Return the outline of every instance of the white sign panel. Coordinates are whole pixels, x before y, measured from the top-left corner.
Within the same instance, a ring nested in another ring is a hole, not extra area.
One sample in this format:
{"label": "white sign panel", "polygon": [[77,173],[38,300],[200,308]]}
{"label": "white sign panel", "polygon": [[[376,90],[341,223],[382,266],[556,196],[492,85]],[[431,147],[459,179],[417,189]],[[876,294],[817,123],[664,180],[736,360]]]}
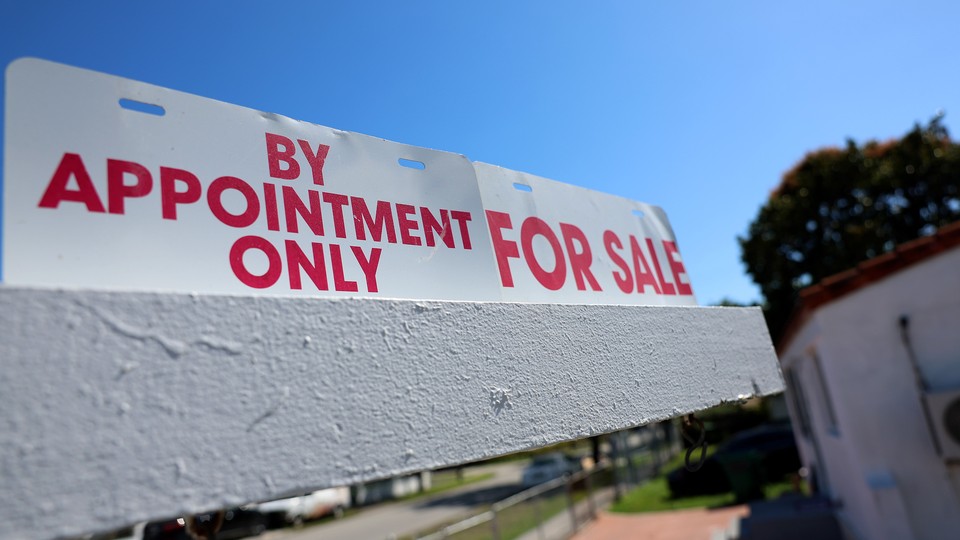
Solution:
{"label": "white sign panel", "polygon": [[577,303],[695,305],[693,291],[664,211],[657,207],[482,163],[475,163],[489,231],[505,300],[551,302],[558,295]]}
{"label": "white sign panel", "polygon": [[8,71],[4,233],[4,279],[6,283],[110,289],[251,294],[343,296],[354,295],[410,298],[498,300],[499,295],[472,162],[459,155],[419,148],[297,121],[128,80],[32,59],[15,62]]}
{"label": "white sign panel", "polygon": [[461,155],[415,147],[302,122],[125,79],[35,59],[21,59],[7,69],[2,276],[5,283],[29,286],[281,296],[349,296],[444,300],[695,305],[692,289],[665,214],[658,208],[482,164],[474,164]]}

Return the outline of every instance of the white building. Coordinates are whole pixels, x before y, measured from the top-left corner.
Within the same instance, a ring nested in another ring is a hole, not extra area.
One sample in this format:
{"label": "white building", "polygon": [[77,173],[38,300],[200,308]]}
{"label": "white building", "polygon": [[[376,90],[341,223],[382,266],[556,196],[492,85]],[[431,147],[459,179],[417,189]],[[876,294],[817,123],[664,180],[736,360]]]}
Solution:
{"label": "white building", "polygon": [[[801,305],[778,349],[787,387],[788,402],[801,456],[822,494],[836,503],[838,520],[854,539],[960,539],[960,222],[833,277],[801,292]],[[949,404],[956,400],[957,405],[945,419]],[[952,421],[954,436],[946,427]]]}

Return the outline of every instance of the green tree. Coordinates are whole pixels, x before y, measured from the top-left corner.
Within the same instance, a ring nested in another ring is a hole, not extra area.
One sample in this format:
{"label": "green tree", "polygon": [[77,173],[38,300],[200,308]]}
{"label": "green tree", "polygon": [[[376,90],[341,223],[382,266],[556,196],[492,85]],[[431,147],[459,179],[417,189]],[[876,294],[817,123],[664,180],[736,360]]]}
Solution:
{"label": "green tree", "polygon": [[802,288],[892,249],[899,244],[935,232],[937,228],[960,218],[960,146],[951,140],[939,114],[925,126],[917,125],[900,139],[882,143],[871,141],[861,146],[849,139],[845,148],[826,148],[811,153],[788,172],[751,224],[746,235],[739,238],[742,259],[749,273],[764,295],[767,322],[775,342],[780,338]]}

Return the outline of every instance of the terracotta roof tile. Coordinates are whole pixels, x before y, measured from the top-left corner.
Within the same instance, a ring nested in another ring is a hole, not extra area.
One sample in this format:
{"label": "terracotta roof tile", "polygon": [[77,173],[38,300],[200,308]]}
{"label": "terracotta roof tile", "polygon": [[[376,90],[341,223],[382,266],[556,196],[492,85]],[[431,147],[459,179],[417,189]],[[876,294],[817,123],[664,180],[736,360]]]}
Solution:
{"label": "terracotta roof tile", "polygon": [[813,312],[822,306],[866,286],[890,276],[908,267],[954,247],[960,245],[960,221],[939,228],[934,234],[916,239],[897,246],[894,250],[865,261],[850,269],[828,277],[815,284],[799,291],[799,302],[777,347],[778,352],[782,352]]}

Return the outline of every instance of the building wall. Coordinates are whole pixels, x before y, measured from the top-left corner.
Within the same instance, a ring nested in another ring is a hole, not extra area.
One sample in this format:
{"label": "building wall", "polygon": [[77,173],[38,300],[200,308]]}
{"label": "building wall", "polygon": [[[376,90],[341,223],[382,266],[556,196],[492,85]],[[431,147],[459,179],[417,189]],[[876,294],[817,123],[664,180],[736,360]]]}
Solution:
{"label": "building wall", "polygon": [[[838,517],[860,538],[884,538],[881,514],[861,481],[855,448],[850,443],[851,434],[844,428],[850,424],[841,397],[832,392],[835,386],[828,381],[824,364],[831,361],[821,352],[817,352],[823,341],[819,317],[814,317],[792,343],[791,347],[783,357],[783,365],[788,386],[788,401],[801,457],[809,472],[808,480],[814,481],[819,492],[842,504]],[[831,420],[825,399],[828,394],[833,405],[835,421]],[[824,376],[817,374],[818,366]]]}
{"label": "building wall", "polygon": [[[923,393],[916,384],[907,349],[901,337],[899,321],[902,314],[910,318],[910,336],[921,372],[934,390],[960,388],[960,249],[954,249],[908,268],[821,307],[782,354],[784,368],[793,372],[807,398],[814,441],[800,443],[805,462],[817,462],[817,450],[829,480],[829,492],[842,503],[841,516],[867,538],[955,538],[960,526],[960,502],[951,477],[954,473],[937,453],[921,404]],[[833,406],[833,423],[826,400],[828,396]],[[797,418],[796,406],[791,403],[791,413]]]}
{"label": "building wall", "polygon": [[367,505],[412,495],[428,488],[429,480],[423,481],[430,475],[415,474],[395,477],[383,480],[367,482],[352,486],[352,503],[357,506]]}

